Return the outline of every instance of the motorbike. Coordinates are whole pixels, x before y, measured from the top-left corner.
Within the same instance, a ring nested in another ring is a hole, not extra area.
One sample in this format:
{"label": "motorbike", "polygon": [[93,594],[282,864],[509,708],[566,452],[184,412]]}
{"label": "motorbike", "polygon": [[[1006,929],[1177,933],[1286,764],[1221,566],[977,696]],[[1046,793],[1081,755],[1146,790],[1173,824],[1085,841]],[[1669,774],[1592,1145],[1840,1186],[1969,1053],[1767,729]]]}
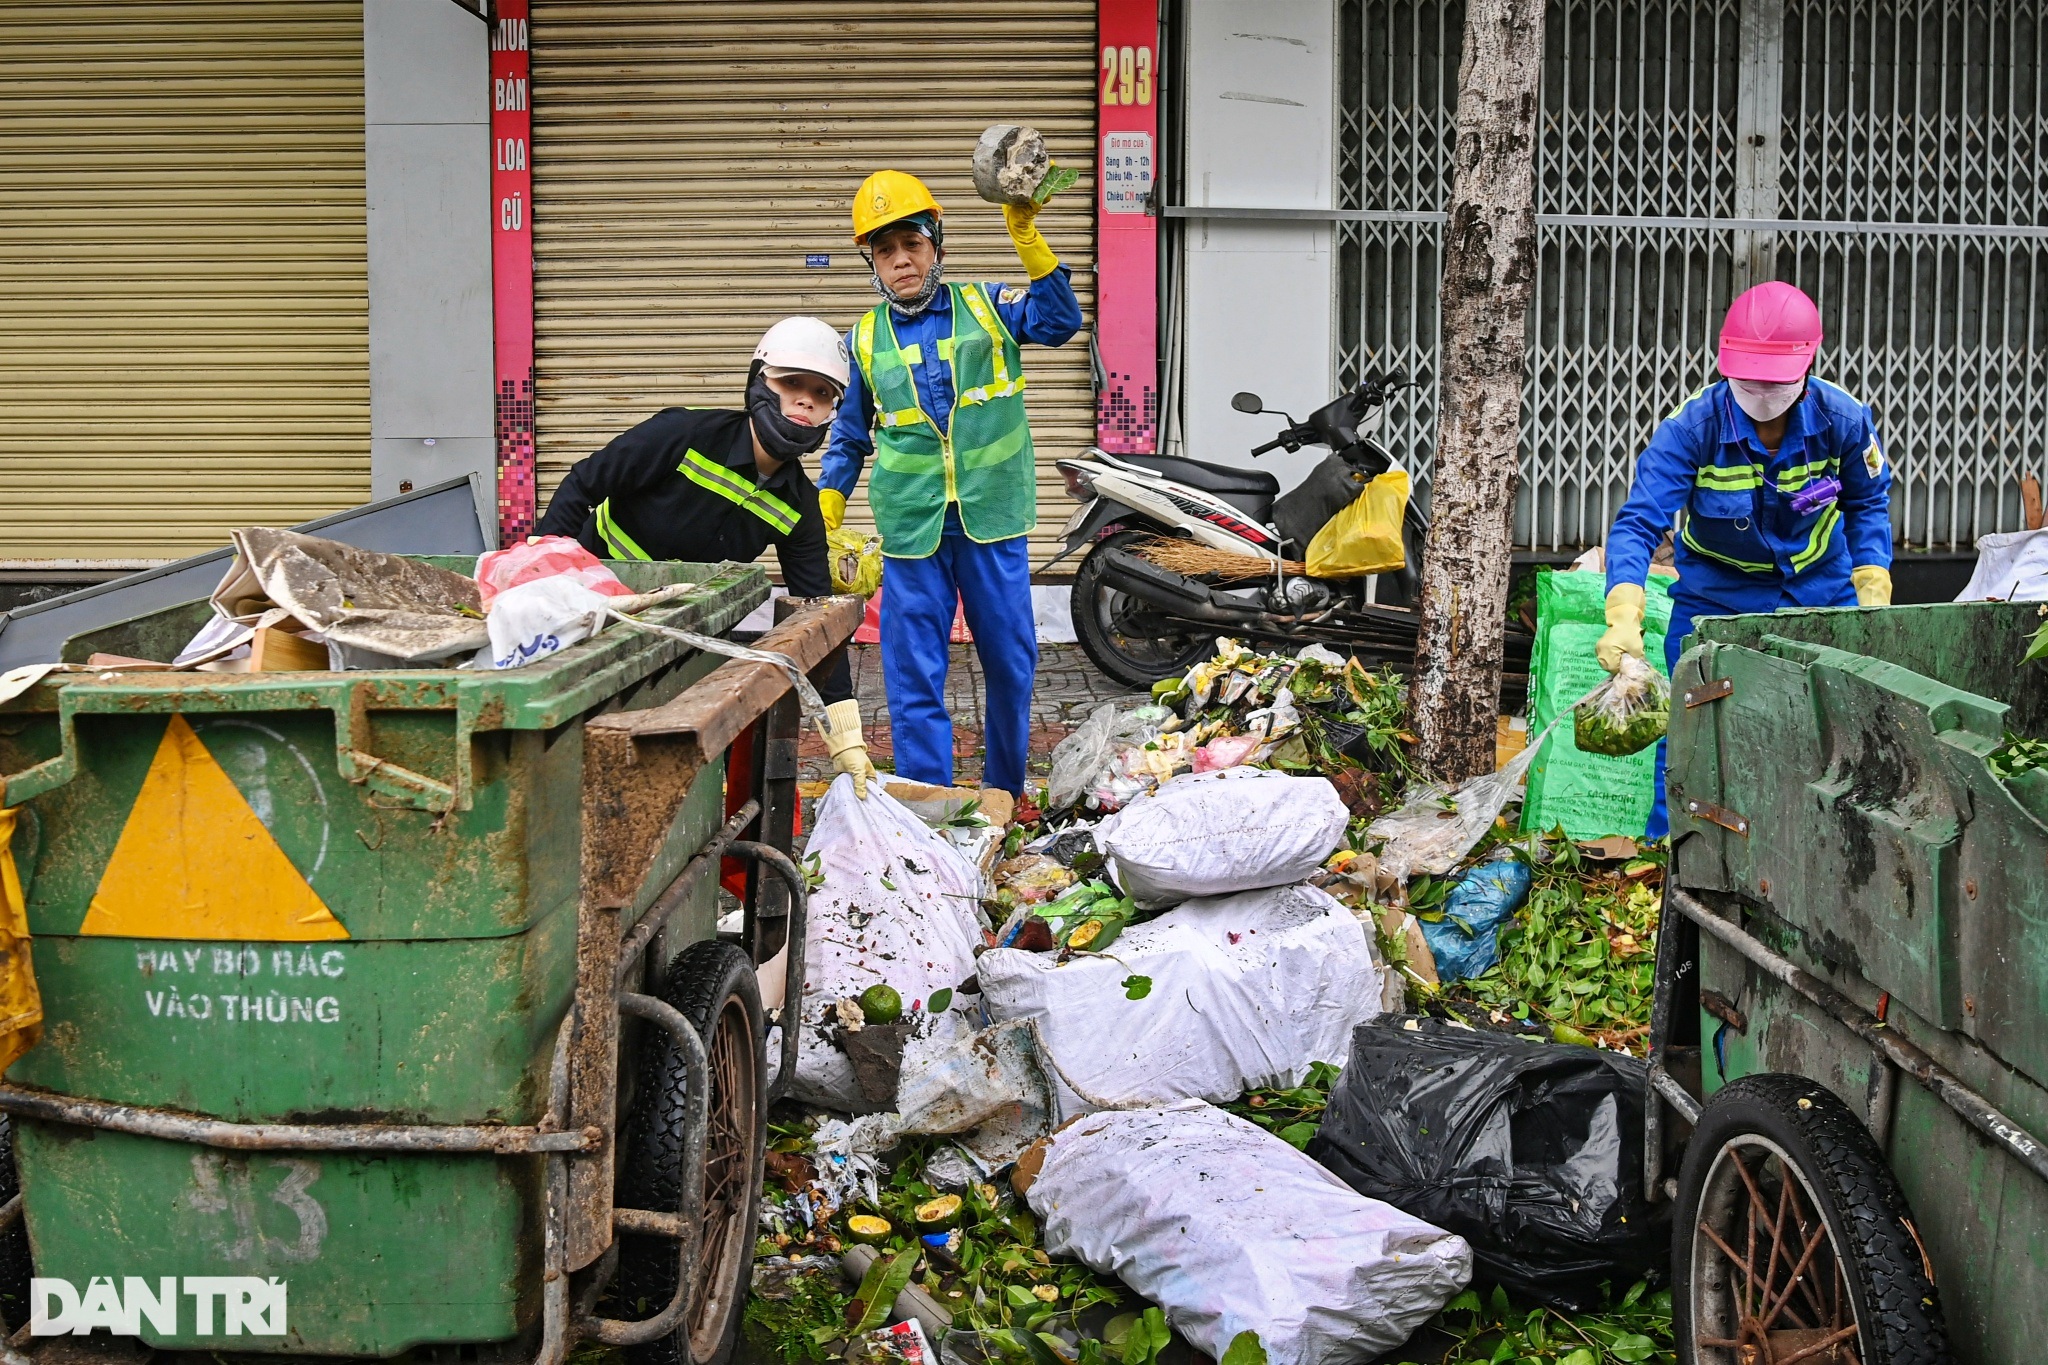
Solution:
{"label": "motorbike", "polygon": [[[1065,526],[1063,559],[1084,551],[1072,587],[1072,618],[1080,647],[1103,674],[1134,689],[1180,674],[1213,653],[1217,635],[1237,636],[1269,647],[1323,644],[1371,666],[1411,664],[1417,633],[1418,567],[1428,532],[1428,517],[1410,500],[1403,518],[1404,565],[1397,571],[1361,577],[1321,578],[1298,571],[1316,532],[1355,501],[1367,484],[1393,467],[1396,461],[1372,435],[1389,395],[1418,381],[1388,373],[1370,378],[1298,421],[1245,391],[1231,400],[1236,411],[1282,417],[1287,426],[1249,455],[1321,445],[1331,451],[1299,485],[1283,496],[1273,474],[1160,454],[1112,455],[1096,447],[1056,463],[1069,494],[1082,504]],[[1218,567],[1183,573],[1146,557],[1157,541],[1185,540],[1226,554],[1203,558]],[[1508,652],[1526,661],[1528,636],[1513,631]]]}

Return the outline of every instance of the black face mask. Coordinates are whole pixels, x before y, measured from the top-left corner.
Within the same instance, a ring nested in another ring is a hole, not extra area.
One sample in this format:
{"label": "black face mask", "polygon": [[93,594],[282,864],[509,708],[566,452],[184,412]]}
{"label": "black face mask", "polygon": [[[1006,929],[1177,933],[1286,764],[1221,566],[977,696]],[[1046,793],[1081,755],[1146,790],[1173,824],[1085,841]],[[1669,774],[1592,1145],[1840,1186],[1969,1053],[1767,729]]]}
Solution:
{"label": "black face mask", "polygon": [[829,435],[830,423],[808,426],[792,421],[782,413],[780,396],[768,385],[762,364],[756,363],[752,368],[746,393],[746,407],[749,413],[754,434],[771,457],[780,462],[797,459],[818,449]]}

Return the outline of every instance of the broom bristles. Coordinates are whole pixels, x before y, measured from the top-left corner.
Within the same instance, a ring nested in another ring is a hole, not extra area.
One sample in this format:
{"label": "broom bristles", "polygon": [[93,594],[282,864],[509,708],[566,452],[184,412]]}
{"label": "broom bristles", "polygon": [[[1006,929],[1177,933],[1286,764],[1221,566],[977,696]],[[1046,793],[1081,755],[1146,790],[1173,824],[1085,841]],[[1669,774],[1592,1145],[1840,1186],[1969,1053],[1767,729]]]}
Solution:
{"label": "broom bristles", "polygon": [[[1272,577],[1275,565],[1270,560],[1181,539],[1158,538],[1136,547],[1139,555],[1162,568],[1188,576],[1209,576],[1223,583]],[[1285,573],[1299,575],[1306,573],[1305,563],[1297,561],[1282,561],[1280,567]]]}

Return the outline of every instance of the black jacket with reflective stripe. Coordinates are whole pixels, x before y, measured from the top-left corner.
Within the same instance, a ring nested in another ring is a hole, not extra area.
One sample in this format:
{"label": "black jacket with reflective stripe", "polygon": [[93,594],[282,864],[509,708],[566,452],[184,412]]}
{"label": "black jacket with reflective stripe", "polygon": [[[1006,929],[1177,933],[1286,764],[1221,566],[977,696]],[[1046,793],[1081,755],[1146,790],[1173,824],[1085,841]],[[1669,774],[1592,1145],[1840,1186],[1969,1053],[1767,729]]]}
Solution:
{"label": "black jacket with reflective stripe", "polygon": [[[747,413],[738,410],[667,408],[616,437],[601,450],[576,464],[555,492],[535,532],[572,537],[600,558],[616,558],[600,533],[598,509],[608,502],[611,522],[651,559],[750,563],[773,543],[788,593],[801,598],[832,595],[825,531],[816,488],[799,460],[786,462],[764,481],[757,471]],[[781,514],[773,503],[765,506],[766,516],[687,477],[681,469],[692,450],[732,472],[736,486],[757,486],[799,515],[795,528],[783,534],[770,522]],[[851,697],[850,675],[843,664],[819,685],[827,703]]]}

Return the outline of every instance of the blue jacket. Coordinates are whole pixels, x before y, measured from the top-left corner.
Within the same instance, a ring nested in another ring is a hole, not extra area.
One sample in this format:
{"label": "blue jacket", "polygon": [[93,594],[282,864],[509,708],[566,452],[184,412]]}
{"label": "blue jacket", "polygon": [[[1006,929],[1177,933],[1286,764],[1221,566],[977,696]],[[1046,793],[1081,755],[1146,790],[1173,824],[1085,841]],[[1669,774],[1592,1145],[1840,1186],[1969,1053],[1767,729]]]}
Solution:
{"label": "blue jacket", "polygon": [[[1082,327],[1083,317],[1066,268],[1062,266],[1026,286],[983,285],[1000,318],[1017,342],[1057,347],[1071,339]],[[892,319],[900,345],[919,344],[923,359],[912,370],[922,408],[945,431],[954,402],[950,361],[941,359],[937,339],[952,334],[951,293],[942,289],[925,312],[911,319],[897,311]],[[850,497],[873,450],[874,407],[857,363],[834,420],[817,485]],[[848,333],[848,349],[852,352],[852,332]]]}
{"label": "blue jacket", "polygon": [[[1736,404],[1726,381],[1714,383],[1692,397],[1660,425],[1638,461],[1631,491],[1610,532],[1606,557],[1608,586],[1644,583],[1651,555],[1681,507],[1687,514],[1676,546],[1682,584],[1687,561],[1744,573],[1756,579],[1819,587],[1846,578],[1853,567],[1890,567],[1892,552],[1889,494],[1892,472],[1870,410],[1838,386],[1814,377],[1792,415],[1778,452],[1765,452],[1750,418]],[[1803,516],[1793,511],[1790,494],[1828,474],[1841,481],[1839,499]]]}

